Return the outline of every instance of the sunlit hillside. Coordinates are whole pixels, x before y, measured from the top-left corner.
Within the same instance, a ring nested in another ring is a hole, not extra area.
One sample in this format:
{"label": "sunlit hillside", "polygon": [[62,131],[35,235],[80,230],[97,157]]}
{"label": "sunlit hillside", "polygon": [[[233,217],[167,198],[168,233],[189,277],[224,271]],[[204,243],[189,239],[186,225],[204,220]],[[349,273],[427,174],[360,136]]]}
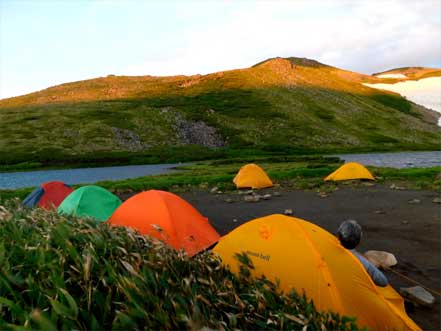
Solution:
{"label": "sunlit hillside", "polygon": [[434,113],[395,94],[369,88],[361,83],[375,78],[325,65],[313,60],[297,58],[275,58],[260,63],[250,68],[220,72],[206,75],[162,77],[142,76],[110,76],[64,84],[34,93],[0,101],[0,150],[6,163],[24,162],[31,159],[46,160],[67,159],[74,155],[83,155],[93,158],[96,153],[125,152],[147,153],[153,149],[166,150],[173,146],[200,145],[210,148],[228,147],[238,149],[247,148],[271,150],[277,148],[294,148],[300,150],[372,150],[435,149],[441,138],[441,131],[436,125],[437,118]]}

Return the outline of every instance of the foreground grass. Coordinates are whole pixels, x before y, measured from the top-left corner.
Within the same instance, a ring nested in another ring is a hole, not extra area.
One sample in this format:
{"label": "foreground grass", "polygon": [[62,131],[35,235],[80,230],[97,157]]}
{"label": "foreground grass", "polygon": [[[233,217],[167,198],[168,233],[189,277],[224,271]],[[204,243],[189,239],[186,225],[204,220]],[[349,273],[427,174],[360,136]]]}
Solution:
{"label": "foreground grass", "polygon": [[38,209],[24,211],[18,203],[10,202],[0,208],[0,330],[120,329],[195,330],[206,327],[218,330],[286,329],[295,330],[358,330],[354,320],[331,313],[319,313],[307,299],[294,293],[287,295],[280,294],[275,285],[265,279],[251,280],[245,272],[237,277],[221,265],[219,259],[208,252],[191,259],[184,254],[167,248],[161,244],[124,228],[115,228],[89,220],[65,217]]}
{"label": "foreground grass", "polygon": [[[337,158],[317,156],[279,156],[252,156],[211,161],[205,161],[179,167],[180,172],[164,175],[148,176],[117,181],[104,181],[95,183],[115,193],[121,193],[155,189],[178,192],[199,189],[206,189],[215,186],[224,191],[234,190],[236,186],[231,182],[241,166],[251,162],[255,162],[265,169],[274,182],[280,184],[285,188],[298,189],[332,190],[336,187],[347,183],[324,182],[323,178],[338,168],[343,162]],[[389,184],[396,183],[409,189],[423,189],[441,191],[441,167],[396,169],[389,168],[367,167],[377,178],[377,183]],[[0,190],[0,201],[15,198],[24,199],[34,188],[24,188],[15,190]],[[358,181],[352,184],[357,185]]]}

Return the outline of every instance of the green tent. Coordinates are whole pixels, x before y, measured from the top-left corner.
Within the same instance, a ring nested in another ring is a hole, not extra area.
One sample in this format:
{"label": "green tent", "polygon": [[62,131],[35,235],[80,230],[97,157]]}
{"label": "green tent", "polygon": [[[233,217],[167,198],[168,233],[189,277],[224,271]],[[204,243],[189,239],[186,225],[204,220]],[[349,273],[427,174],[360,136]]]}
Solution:
{"label": "green tent", "polygon": [[58,212],[61,214],[70,215],[83,216],[90,217],[102,222],[107,221],[108,219],[119,206],[122,202],[119,198],[105,189],[94,185],[89,185],[78,188],[65,198],[58,208]]}

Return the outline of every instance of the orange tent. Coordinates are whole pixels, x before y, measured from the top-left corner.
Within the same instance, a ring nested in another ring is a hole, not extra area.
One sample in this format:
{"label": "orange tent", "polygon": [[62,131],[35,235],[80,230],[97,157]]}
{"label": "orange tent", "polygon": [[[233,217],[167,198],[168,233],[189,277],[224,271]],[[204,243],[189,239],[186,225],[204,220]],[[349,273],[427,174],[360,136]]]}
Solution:
{"label": "orange tent", "polygon": [[343,165],[324,179],[326,181],[331,181],[329,180],[336,181],[342,180],[361,179],[366,179],[375,180],[372,174],[362,165],[358,163],[354,162],[350,162]]}
{"label": "orange tent", "polygon": [[130,227],[137,230],[142,234],[149,235],[161,240],[176,249],[184,249],[190,257],[207,248],[218,241],[220,237],[216,231],[210,224],[207,218],[203,217],[198,211],[187,202],[178,196],[168,192],[156,190],[150,190],[139,193],[126,200],[113,214],[107,223],[114,225]]}
{"label": "orange tent", "polygon": [[262,168],[255,164],[248,164],[240,168],[238,173],[233,180],[233,183],[236,184],[237,188],[254,188],[252,189],[264,188],[274,186],[271,180]]}
{"label": "orange tent", "polygon": [[219,243],[214,247],[213,252],[218,254],[222,259],[223,263],[230,266],[232,271],[237,273],[240,269],[235,254],[245,252],[253,262],[255,268],[251,271],[254,276],[264,275],[269,279],[273,281],[279,280],[281,290],[288,292],[294,289],[300,294],[305,293],[308,298],[312,299],[317,309],[321,311],[333,311],[348,316],[356,316],[358,326],[365,326],[374,330],[421,330],[408,316],[404,309],[404,302],[400,295],[390,286],[382,288],[376,286],[358,259],[340,244],[337,238],[325,230],[313,224],[303,220],[282,215],[271,215],[247,222],[220,239]]}

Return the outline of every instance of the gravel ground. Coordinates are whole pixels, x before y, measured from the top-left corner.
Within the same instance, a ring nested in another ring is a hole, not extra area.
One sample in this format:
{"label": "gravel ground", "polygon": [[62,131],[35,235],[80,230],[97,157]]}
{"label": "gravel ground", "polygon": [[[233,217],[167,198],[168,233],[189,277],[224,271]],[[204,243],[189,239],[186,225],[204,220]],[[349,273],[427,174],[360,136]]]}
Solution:
{"label": "gravel ground", "polygon": [[[273,195],[271,199],[257,202],[244,202],[244,196],[239,191],[212,195],[209,190],[188,192],[179,194],[207,217],[222,236],[248,220],[276,213],[282,213],[287,209],[292,209],[294,216],[317,224],[334,234],[342,220],[355,219],[362,225],[364,234],[358,250],[362,252],[369,250],[384,250],[394,254],[399,262],[394,269],[434,290],[440,292],[441,266],[441,204],[433,202],[433,199],[441,196],[435,191],[395,190],[383,185],[376,184],[373,186],[343,187],[325,197],[320,197],[316,192],[276,188],[258,191],[261,195],[269,193]],[[435,295],[436,303],[430,308],[406,306],[409,316],[425,330],[441,330],[440,319],[440,297]],[[389,271],[384,271],[393,286],[396,289],[415,285]],[[275,191],[280,193],[279,197],[274,196]]]}

